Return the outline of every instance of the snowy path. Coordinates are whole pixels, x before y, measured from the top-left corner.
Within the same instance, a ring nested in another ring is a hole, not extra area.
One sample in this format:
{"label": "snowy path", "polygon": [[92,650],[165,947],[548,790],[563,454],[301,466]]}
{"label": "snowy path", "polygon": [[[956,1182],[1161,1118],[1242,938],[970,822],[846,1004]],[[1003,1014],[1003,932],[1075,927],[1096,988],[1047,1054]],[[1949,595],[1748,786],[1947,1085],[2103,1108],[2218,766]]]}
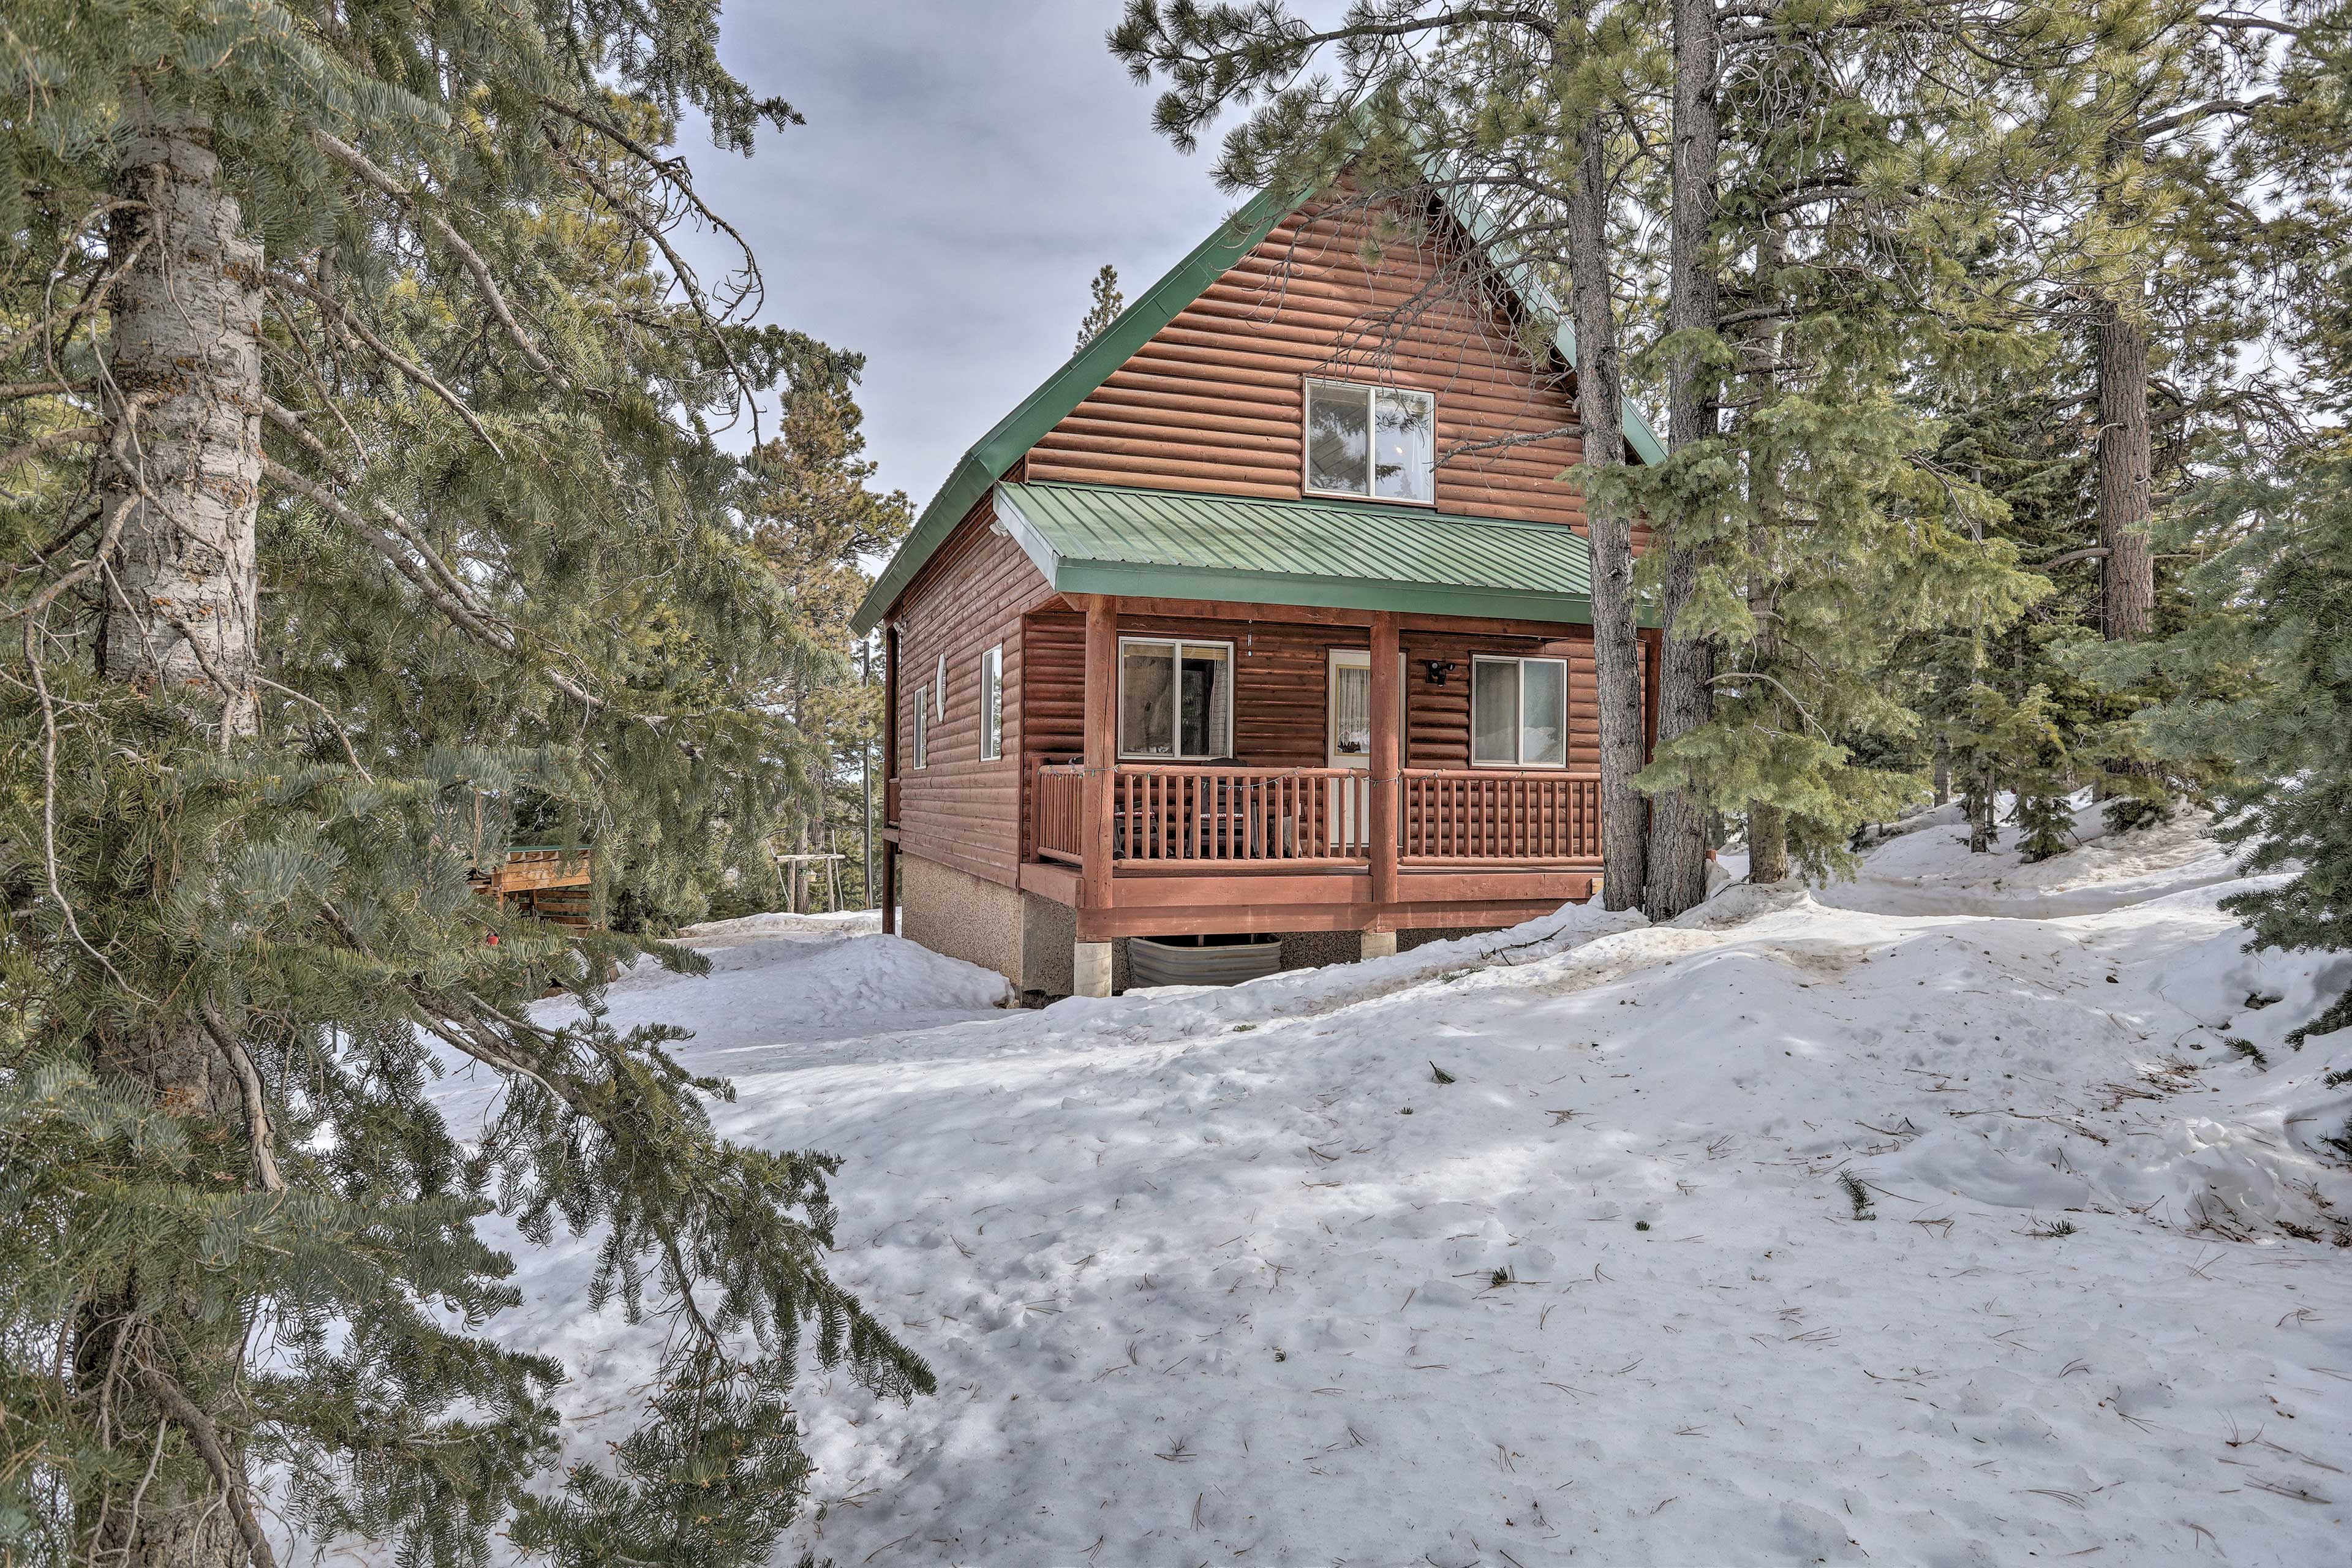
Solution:
{"label": "snowy path", "polygon": [[[2346,965],[2237,952],[2242,934],[2213,907],[2228,868],[2187,831],[2020,869],[2010,857],[1967,858],[1934,826],[1876,850],[1860,881],[1811,897],[1736,888],[1677,930],[1574,910],[1516,934],[1239,987],[992,1013],[992,978],[887,938],[712,931],[713,979],[633,978],[613,994],[617,1023],[664,1017],[698,1031],[681,1057],[736,1080],[730,1134],[842,1153],[838,1273],[933,1363],[941,1393],[903,1408],[813,1372],[803,1385],[818,1501],[790,1542],[841,1563],[2010,1563],[2039,1559],[2303,1565],[2342,1562],[2352,1505],[2352,1173],[2317,1157],[2352,1114],[2352,1090],[2323,1082],[2352,1063],[2352,1034],[2283,1047]],[[519,1257],[527,1300],[505,1331],[576,1359],[574,1446],[593,1455],[609,1409],[648,1363],[628,1330],[578,1305],[585,1248]],[[1839,1174],[1860,1178],[1874,1218],[1858,1219]],[[2084,913],[2020,919],[2046,897]],[[1475,951],[1549,937],[1482,965]]]}

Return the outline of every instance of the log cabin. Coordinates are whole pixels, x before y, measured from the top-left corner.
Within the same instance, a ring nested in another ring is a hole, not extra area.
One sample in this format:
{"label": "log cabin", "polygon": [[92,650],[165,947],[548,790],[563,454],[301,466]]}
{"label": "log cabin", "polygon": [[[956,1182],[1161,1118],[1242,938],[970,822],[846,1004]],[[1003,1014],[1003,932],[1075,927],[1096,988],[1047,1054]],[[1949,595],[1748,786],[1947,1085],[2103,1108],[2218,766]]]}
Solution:
{"label": "log cabin", "polygon": [[[1244,942],[1279,968],[1381,955],[1430,938],[1505,926],[1593,895],[1601,867],[1597,721],[1582,501],[1565,472],[1580,459],[1572,332],[1539,279],[1486,238],[1480,215],[1444,204],[1403,213],[1342,181],[1300,202],[1262,195],[1230,219],[969,449],[856,611],[858,634],[881,626],[886,655],[883,922],[927,947],[1001,971],[1028,999],[1109,994],[1171,941]],[[1629,403],[1627,460],[1657,461],[1657,438]],[[1654,733],[1655,634],[1643,632],[1643,692]]]}

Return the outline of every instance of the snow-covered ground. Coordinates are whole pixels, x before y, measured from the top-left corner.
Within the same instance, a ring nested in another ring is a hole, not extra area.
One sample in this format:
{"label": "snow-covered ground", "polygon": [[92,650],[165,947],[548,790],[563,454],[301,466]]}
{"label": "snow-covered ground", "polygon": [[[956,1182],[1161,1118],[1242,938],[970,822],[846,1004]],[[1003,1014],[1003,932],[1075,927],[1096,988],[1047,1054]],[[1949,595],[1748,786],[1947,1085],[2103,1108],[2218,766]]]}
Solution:
{"label": "snow-covered ground", "polygon": [[[701,929],[709,979],[636,973],[613,991],[615,1022],[673,1021],[698,1032],[678,1054],[739,1088],[718,1119],[730,1136],[841,1153],[837,1274],[932,1363],[940,1393],[900,1406],[812,1371],[801,1387],[816,1490],[788,1547],[848,1564],[1548,1564],[2176,1563],[2313,1565],[2345,1562],[2352,1506],[2352,1172],[2326,1144],[2352,1118],[2352,1031],[2288,1049],[2282,1037],[2352,980],[2352,961],[2249,953],[2216,900],[2243,883],[2190,823],[2032,866],[1967,854],[1948,815],[1880,846],[1854,881],[1815,893],[1735,886],[1671,929],[1575,908],[1512,932],[1222,991],[1170,991],[1001,1012],[996,977],[883,936],[776,916]],[[574,1452],[598,1455],[651,1359],[637,1332],[581,1304],[589,1248],[518,1249],[525,1302],[501,1331],[568,1358]]]}

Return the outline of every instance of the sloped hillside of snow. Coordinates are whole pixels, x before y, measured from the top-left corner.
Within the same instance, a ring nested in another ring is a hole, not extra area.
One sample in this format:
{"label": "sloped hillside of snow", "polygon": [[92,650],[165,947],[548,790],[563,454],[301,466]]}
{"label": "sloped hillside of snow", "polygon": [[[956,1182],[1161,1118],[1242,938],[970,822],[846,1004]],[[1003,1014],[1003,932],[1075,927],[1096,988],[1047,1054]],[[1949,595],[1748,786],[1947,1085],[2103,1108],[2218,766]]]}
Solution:
{"label": "sloped hillside of snow", "polygon": [[[1933,819],[1874,850],[1856,881],[1819,892],[1737,886],[1669,929],[1576,908],[1513,932],[1243,986],[997,1011],[995,979],[883,936],[710,929],[711,978],[634,977],[613,994],[616,1022],[669,1019],[699,1031],[681,1057],[736,1081],[730,1135],[842,1153],[838,1274],[932,1362],[940,1394],[904,1407],[812,1372],[803,1388],[817,1500],[782,1554],[860,1563],[1659,1564],[1843,1562],[2315,1564],[2342,1561],[2352,1498],[2352,1173],[2328,1139],[2352,1135],[2352,1031],[2288,1049],[2282,1037],[2352,978],[2343,961],[2242,952],[2242,932],[2215,907],[2234,873],[2190,824],[2020,868],[2011,856],[1972,858]],[[526,1300],[503,1331],[572,1359],[573,1450],[594,1458],[652,1360],[637,1332],[581,1306],[587,1247],[518,1252]]]}

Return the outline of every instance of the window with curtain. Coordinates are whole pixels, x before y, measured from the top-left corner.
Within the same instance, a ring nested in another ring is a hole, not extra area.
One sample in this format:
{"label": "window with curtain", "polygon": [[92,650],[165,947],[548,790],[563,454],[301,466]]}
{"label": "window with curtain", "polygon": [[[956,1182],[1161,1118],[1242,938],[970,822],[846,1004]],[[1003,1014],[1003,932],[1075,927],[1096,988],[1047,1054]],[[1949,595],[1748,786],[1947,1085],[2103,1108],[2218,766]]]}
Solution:
{"label": "window with curtain", "polygon": [[1347,756],[1368,754],[1370,737],[1370,668],[1343,663],[1332,665],[1331,723],[1334,752]]}
{"label": "window with curtain", "polygon": [[928,766],[928,733],[930,717],[931,687],[919,687],[915,694],[912,736],[912,767],[919,769]]}
{"label": "window with curtain", "polygon": [[1424,393],[1354,384],[1312,380],[1306,383],[1306,489],[1319,493],[1426,503],[1433,499],[1434,398]]}
{"label": "window with curtain", "polygon": [[1472,689],[1472,762],[1477,765],[1566,766],[1568,743],[1567,666],[1564,660],[1553,658],[1505,658],[1481,657],[1474,659]]}
{"label": "window with curtain", "polygon": [[1118,746],[1121,756],[1148,760],[1206,760],[1232,754],[1234,658],[1233,644],[1124,637],[1120,641]]}
{"label": "window with curtain", "polygon": [[983,760],[1000,759],[1003,753],[1003,648],[998,645],[984,651],[982,656],[981,680],[981,755]]}

